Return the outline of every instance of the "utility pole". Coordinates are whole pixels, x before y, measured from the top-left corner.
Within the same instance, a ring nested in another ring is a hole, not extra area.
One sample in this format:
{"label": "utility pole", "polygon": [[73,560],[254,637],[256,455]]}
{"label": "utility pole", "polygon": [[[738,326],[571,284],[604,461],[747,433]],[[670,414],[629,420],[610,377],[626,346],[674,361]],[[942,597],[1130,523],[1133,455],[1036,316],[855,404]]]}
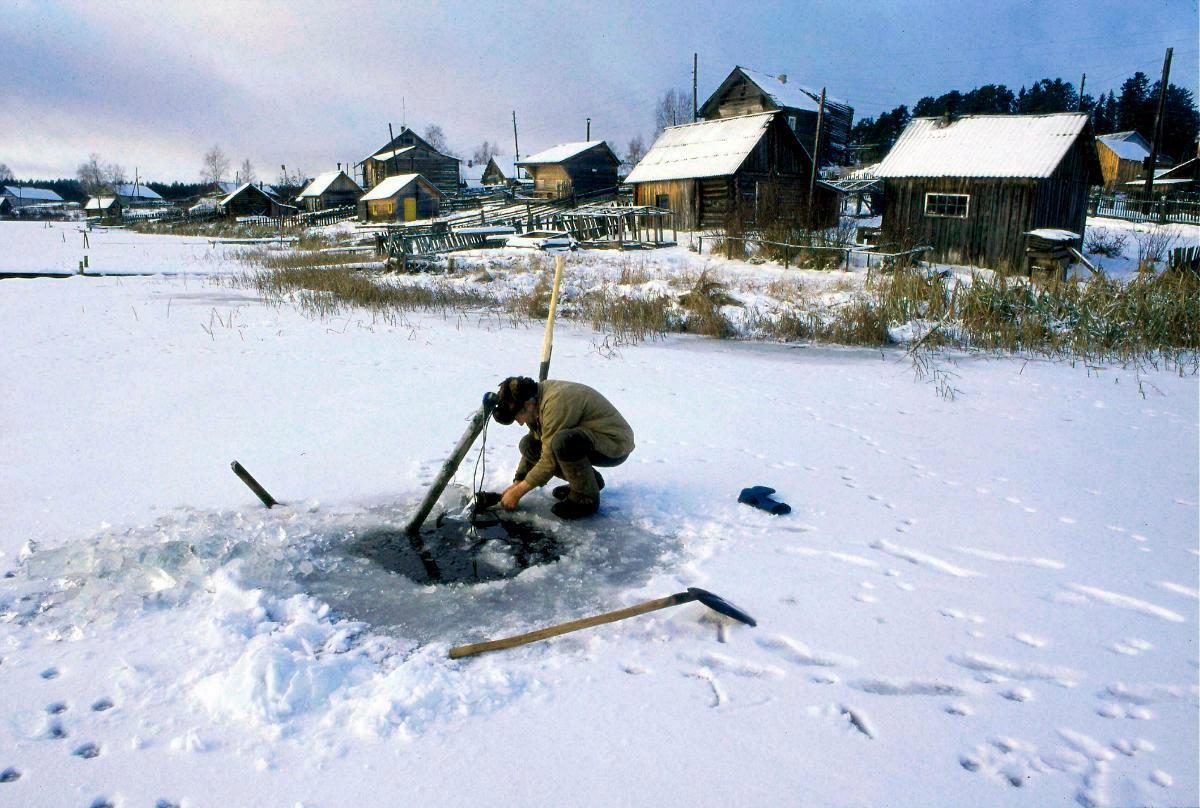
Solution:
{"label": "utility pole", "polygon": [[698,118],[697,81],[698,57],[698,53],[694,51],[693,58],[693,122],[696,122]]}
{"label": "utility pole", "polygon": [[514,140],[514,164],[519,161],[519,148],[517,124],[517,120],[515,110],[512,113]]}
{"label": "utility pole", "polygon": [[1086,82],[1086,73],[1082,74],[1079,92],[1079,100],[1078,111],[1082,112],[1085,109],[1084,104],[1084,89]]}
{"label": "utility pole", "polygon": [[810,218],[813,214],[812,207],[815,191],[815,187],[820,161],[820,146],[823,124],[823,119],[826,94],[826,89],[822,88],[817,120],[812,159],[813,163],[809,186],[808,201]]}
{"label": "utility pole", "polygon": [[392,124],[389,122],[388,126],[389,130],[389,148],[392,152],[389,161],[391,168],[391,175],[399,174],[395,161],[394,137]]}
{"label": "utility pole", "polygon": [[1144,189],[1145,201],[1149,204],[1153,191],[1153,181],[1156,168],[1163,124],[1165,101],[1169,80],[1169,75],[1173,52],[1173,48],[1167,48],[1163,68],[1156,114],[1154,130],[1146,174]]}
{"label": "utility pole", "polygon": [[585,141],[590,141],[590,126],[591,120],[589,116],[587,119],[586,130]]}

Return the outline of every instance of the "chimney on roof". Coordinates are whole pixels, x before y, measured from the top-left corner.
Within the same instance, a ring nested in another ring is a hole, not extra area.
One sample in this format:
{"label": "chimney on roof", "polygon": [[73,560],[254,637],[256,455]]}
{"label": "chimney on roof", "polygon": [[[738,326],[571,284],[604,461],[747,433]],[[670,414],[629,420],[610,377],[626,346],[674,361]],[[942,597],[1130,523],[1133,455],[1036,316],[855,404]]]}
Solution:
{"label": "chimney on roof", "polygon": [[337,169],[340,173],[341,169],[341,165],[342,166],[341,162],[338,162],[337,165]]}
{"label": "chimney on roof", "polygon": [[785,74],[779,74],[777,78],[781,84],[786,84],[787,82],[787,75]]}

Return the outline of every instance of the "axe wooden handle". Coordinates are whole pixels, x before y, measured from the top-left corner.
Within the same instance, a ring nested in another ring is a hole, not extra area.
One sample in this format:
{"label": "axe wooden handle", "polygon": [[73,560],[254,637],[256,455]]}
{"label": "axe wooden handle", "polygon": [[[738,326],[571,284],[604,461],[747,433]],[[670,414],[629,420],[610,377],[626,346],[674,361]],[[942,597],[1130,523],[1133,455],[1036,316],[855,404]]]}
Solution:
{"label": "axe wooden handle", "polygon": [[449,651],[450,658],[455,659],[491,651],[505,649],[604,624],[621,620],[649,612],[694,601],[698,598],[691,593],[683,592],[610,612],[557,625],[512,637],[455,647]]}
{"label": "axe wooden handle", "polygon": [[539,370],[539,382],[544,381],[548,378],[549,365],[552,351],[554,323],[556,316],[556,309],[558,296],[564,264],[564,257],[560,255],[555,258],[555,271],[548,311],[546,327],[543,342]]}

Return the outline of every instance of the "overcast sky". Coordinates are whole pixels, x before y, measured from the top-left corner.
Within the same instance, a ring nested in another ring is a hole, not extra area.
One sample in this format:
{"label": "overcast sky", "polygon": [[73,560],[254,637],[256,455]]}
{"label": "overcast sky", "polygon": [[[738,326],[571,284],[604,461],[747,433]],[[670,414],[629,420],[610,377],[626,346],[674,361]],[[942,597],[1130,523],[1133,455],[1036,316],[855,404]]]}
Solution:
{"label": "overcast sky", "polygon": [[780,74],[850,102],[858,119],[952,89],[1002,82],[1014,89],[1044,77],[1061,77],[1076,84],[1086,71],[1089,94],[1109,91],[1137,69],[1157,80],[1166,46],[1175,47],[1171,81],[1197,92],[1198,13],[1196,0],[1098,2],[967,0],[750,2],[743,0],[556,2],[395,2],[163,0],[159,2],[0,0],[0,158],[19,178],[71,176],[92,151],[146,179],[195,181],[205,149],[216,143],[238,164],[248,157],[264,179],[274,179],[282,163],[312,175],[364,157],[387,141],[387,126],[440,124],[461,157],[486,138],[513,153],[512,110],[517,112],[521,153],[528,154],[563,141],[582,140],[589,115],[594,139],[606,139],[622,154],[632,136],[652,134],[654,99],[671,86],[691,92],[692,53],[698,51],[700,103],[737,63]]}

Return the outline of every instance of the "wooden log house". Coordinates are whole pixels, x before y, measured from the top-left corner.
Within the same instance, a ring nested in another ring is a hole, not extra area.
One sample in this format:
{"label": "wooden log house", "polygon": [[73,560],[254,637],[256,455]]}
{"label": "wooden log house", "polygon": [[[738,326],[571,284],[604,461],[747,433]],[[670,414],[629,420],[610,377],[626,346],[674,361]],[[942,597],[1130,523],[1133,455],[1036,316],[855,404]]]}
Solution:
{"label": "wooden log house", "polygon": [[459,188],[459,160],[437,150],[408,127],[402,127],[399,133],[389,142],[358,164],[362,178],[361,187],[369,191],[389,176],[419,174],[444,194],[456,193]]}
{"label": "wooden log house", "polygon": [[1149,156],[1151,146],[1147,140],[1136,131],[1125,131],[1096,137],[1097,154],[1105,187],[1111,189],[1130,181],[1142,178],[1144,174],[1144,165]]}
{"label": "wooden log house", "polygon": [[587,197],[611,190],[615,193],[618,184],[617,169],[620,161],[605,141],[587,141],[562,144],[550,148],[519,161],[516,166],[528,170],[533,179],[532,195],[540,198]]}
{"label": "wooden log house", "polygon": [[91,196],[84,205],[84,211],[87,218],[98,217],[102,222],[111,223],[119,222],[122,217],[123,205],[119,197],[113,195]]}
{"label": "wooden log house", "polygon": [[220,215],[232,220],[251,216],[280,217],[294,214],[298,210],[293,206],[282,203],[260,186],[248,182],[243,184],[216,203],[216,212]]}
{"label": "wooden log house", "polygon": [[826,95],[823,116],[820,112],[821,90],[808,88],[791,81],[783,74],[775,76],[736,65],[728,76],[699,108],[698,116],[707,121],[762,112],[778,112],[809,152],[813,151],[819,116],[822,130],[820,149],[817,154],[819,165],[846,164],[854,110],[845,102]]}
{"label": "wooden log house", "polygon": [[[671,209],[678,229],[719,228],[736,208],[746,221],[754,221],[762,205],[771,204],[778,210],[790,209],[808,218],[808,191],[812,173],[812,158],[779,113],[768,112],[687,124],[665,129],[626,180],[634,187],[635,204]],[[815,224],[826,226],[836,221],[838,193],[819,182],[814,197]]]}
{"label": "wooden log house", "polygon": [[316,211],[356,204],[363,192],[361,187],[344,171],[339,168],[337,171],[321,173],[308,184],[297,197],[297,204],[307,211]]}
{"label": "wooden log house", "polygon": [[441,204],[446,195],[429,181],[419,174],[407,174],[387,177],[359,199],[359,220],[365,222],[405,222],[431,218],[438,215]]}
{"label": "wooden log house", "polygon": [[1038,115],[972,115],[956,119],[920,117],[909,124],[875,172],[884,182],[883,240],[905,247],[932,246],[926,257],[934,260],[1023,273],[1027,270],[1026,232],[1050,227],[1083,234],[1090,186],[1099,183],[1101,177],[1089,117],[1081,112]]}

